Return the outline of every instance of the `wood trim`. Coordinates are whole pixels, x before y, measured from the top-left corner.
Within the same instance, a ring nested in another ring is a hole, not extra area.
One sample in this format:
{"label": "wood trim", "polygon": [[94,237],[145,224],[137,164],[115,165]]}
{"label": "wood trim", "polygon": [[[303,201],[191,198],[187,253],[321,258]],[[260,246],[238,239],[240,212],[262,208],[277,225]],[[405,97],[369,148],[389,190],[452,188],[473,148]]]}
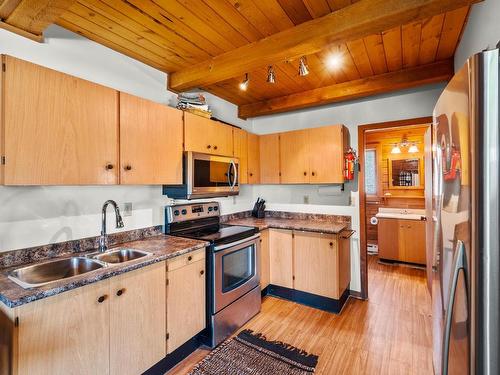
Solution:
{"label": "wood trim", "polygon": [[360,258],[361,290],[360,297],[364,299],[368,299],[368,269],[366,227],[366,203],[364,179],[364,162],[365,140],[365,134],[366,130],[384,129],[399,127],[410,126],[421,124],[432,123],[434,119],[430,116],[428,117],[424,117],[386,122],[367,124],[358,126],[358,152],[359,164],[361,167],[358,176],[360,226]]}
{"label": "wood trim", "polygon": [[9,24],[2,21],[0,21],[0,29],[3,29],[29,39],[36,42],[41,43],[45,40],[44,39],[43,35],[37,35],[19,28],[15,26]]}
{"label": "wood trim", "polygon": [[216,56],[205,61],[183,69],[172,74],[169,78],[169,89],[176,92],[199,87],[203,87],[254,71],[260,68],[280,62],[293,60],[305,55],[316,53],[328,46],[340,44],[384,31],[400,25],[425,19],[429,17],[478,2],[477,0],[415,0],[411,1],[389,0],[363,0],[319,18],[308,21],[296,26],[271,35],[267,37]]}
{"label": "wood trim", "polygon": [[411,68],[395,72],[386,73],[379,75],[341,83],[270,99],[259,102],[241,105],[238,108],[238,116],[243,119],[293,110],[342,101],[354,99],[432,83],[447,81],[454,75],[454,67],[453,60],[445,60],[435,63]]}

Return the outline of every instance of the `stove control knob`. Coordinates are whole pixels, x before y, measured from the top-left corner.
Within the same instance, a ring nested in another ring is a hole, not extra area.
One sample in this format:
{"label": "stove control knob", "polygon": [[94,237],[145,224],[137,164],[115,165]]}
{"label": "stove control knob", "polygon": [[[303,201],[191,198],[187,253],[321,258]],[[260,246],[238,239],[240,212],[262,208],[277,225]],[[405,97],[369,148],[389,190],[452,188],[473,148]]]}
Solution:
{"label": "stove control knob", "polygon": [[186,209],[182,209],[181,213],[183,214],[181,215],[186,215],[187,214],[187,210]]}
{"label": "stove control knob", "polygon": [[213,209],[213,207],[208,207],[208,212],[211,212]]}
{"label": "stove control knob", "polygon": [[218,206],[215,206],[213,207],[214,211],[218,211]]}
{"label": "stove control knob", "polygon": [[179,214],[179,210],[175,210],[174,213],[175,216],[178,216]]}

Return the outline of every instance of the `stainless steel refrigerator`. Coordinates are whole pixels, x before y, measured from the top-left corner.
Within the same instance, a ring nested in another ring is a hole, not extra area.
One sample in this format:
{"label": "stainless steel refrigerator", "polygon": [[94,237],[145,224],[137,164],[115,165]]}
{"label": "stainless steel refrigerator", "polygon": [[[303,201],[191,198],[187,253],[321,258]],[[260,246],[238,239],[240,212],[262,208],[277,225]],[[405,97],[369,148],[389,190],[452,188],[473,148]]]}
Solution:
{"label": "stainless steel refrigerator", "polygon": [[428,212],[433,222],[432,269],[432,281],[434,365],[435,374],[500,374],[499,317],[500,304],[499,207],[500,166],[499,159],[499,49],[494,49],[472,56],[447,85],[436,105],[433,115],[433,187],[432,212]]}

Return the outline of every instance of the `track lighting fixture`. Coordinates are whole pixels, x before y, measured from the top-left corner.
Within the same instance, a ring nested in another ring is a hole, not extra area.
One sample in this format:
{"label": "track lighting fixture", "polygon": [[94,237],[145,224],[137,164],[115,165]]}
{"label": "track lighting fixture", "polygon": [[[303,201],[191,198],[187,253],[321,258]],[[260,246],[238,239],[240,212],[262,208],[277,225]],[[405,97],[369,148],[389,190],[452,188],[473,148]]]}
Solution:
{"label": "track lighting fixture", "polygon": [[309,74],[309,68],[307,64],[307,61],[305,56],[303,56],[300,58],[299,65],[299,76],[305,76]]}
{"label": "track lighting fixture", "polygon": [[271,64],[268,68],[268,70],[267,83],[271,83],[272,84],[276,83],[276,78],[274,70],[272,65]]}
{"label": "track lighting fixture", "polygon": [[248,73],[246,73],[244,79],[239,85],[240,90],[245,91],[247,90],[249,83]]}

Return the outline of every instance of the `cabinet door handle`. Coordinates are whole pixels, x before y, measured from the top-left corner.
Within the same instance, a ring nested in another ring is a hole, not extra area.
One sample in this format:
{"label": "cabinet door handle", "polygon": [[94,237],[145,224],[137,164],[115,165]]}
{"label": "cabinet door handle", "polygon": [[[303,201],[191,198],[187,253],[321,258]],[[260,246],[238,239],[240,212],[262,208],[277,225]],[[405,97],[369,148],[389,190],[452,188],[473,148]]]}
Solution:
{"label": "cabinet door handle", "polygon": [[333,247],[333,242],[330,242],[329,245],[331,247]]}
{"label": "cabinet door handle", "polygon": [[315,172],[312,172],[312,176],[315,176]]}
{"label": "cabinet door handle", "polygon": [[306,176],[307,174],[307,172],[303,172],[303,175]]}
{"label": "cabinet door handle", "polygon": [[114,165],[110,163],[106,165],[105,168],[107,170],[112,170],[114,167]]}
{"label": "cabinet door handle", "polygon": [[97,303],[102,303],[107,299],[107,295],[103,295],[99,297],[97,301],[99,302]]}
{"label": "cabinet door handle", "polygon": [[192,256],[188,256],[188,261],[191,261],[192,260]]}
{"label": "cabinet door handle", "polygon": [[127,165],[123,168],[127,171],[128,171],[132,170],[132,166],[131,165]]}
{"label": "cabinet door handle", "polygon": [[215,144],[214,149],[215,150],[219,149],[218,148]]}
{"label": "cabinet door handle", "polygon": [[249,173],[249,176],[252,177],[253,175],[253,173]]}
{"label": "cabinet door handle", "polygon": [[200,273],[200,275],[204,275],[204,270],[201,270]]}
{"label": "cabinet door handle", "polygon": [[211,147],[211,145],[207,145],[207,149],[210,149]]}
{"label": "cabinet door handle", "polygon": [[125,292],[125,288],[121,288],[123,289],[119,289],[116,293],[117,296],[120,296]]}

